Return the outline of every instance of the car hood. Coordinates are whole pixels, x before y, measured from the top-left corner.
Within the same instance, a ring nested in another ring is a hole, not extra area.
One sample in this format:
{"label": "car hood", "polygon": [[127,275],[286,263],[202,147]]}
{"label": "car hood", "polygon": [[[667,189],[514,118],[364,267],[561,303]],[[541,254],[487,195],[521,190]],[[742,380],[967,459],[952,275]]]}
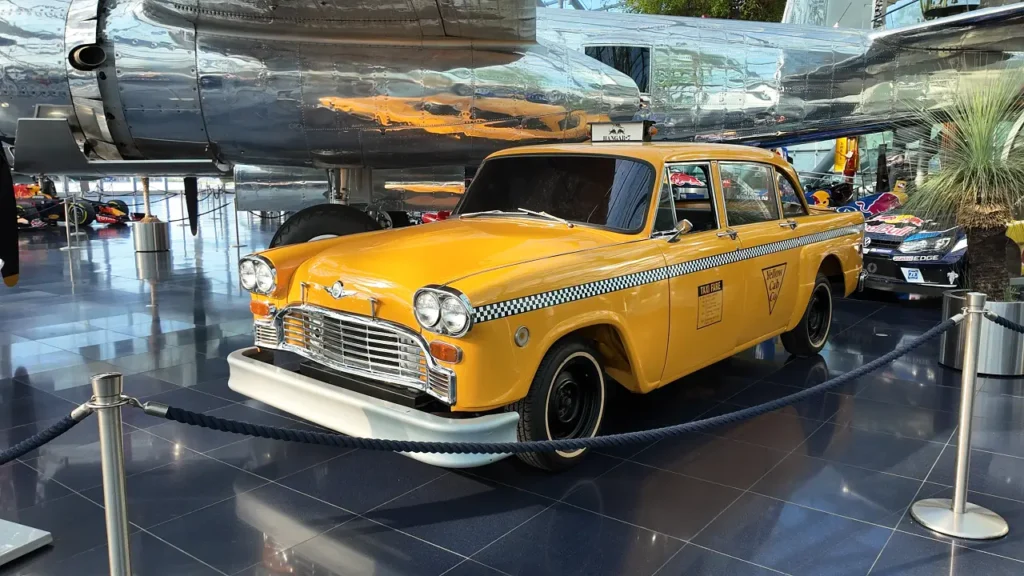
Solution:
{"label": "car hood", "polygon": [[904,240],[922,237],[932,236],[942,233],[952,233],[953,226],[935,221],[921,218],[908,214],[885,214],[869,218],[865,223],[865,232],[867,236],[876,239]]}
{"label": "car hood", "polygon": [[346,287],[372,294],[385,295],[390,292],[407,299],[417,289],[430,284],[444,285],[475,274],[503,267],[564,254],[583,251],[631,240],[629,236],[605,230],[526,218],[501,218],[481,217],[461,220],[457,218],[418,226],[361,234],[325,241],[329,246],[305,262],[298,277],[327,287],[340,279]]}

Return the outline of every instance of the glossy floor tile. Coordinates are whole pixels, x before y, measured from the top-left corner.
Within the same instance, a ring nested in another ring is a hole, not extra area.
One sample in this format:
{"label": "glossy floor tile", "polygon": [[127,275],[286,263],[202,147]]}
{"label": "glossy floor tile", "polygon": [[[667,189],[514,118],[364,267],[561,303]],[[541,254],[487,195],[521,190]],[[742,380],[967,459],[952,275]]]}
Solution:
{"label": "glossy floor tile", "polygon": [[[541,473],[513,457],[471,470],[442,470],[396,454],[277,442],[190,427],[126,409],[123,435],[134,574],[146,576],[373,574],[379,576],[619,575],[632,576],[843,576],[1006,575],[1024,572],[1024,378],[981,378],[976,398],[970,500],[1002,513],[1011,524],[1010,536],[995,542],[954,542],[920,527],[904,512],[915,498],[950,495],[954,466],[956,417],[961,374],[937,365],[937,339],[879,369],[795,405],[732,425],[595,451],[580,466],[559,474]],[[168,264],[154,280],[140,279],[129,228],[88,228],[80,250],[62,253],[63,230],[45,230],[19,235],[23,271],[18,288],[0,288],[0,449],[16,444],[57,421],[91,396],[89,375],[121,370],[127,395],[255,424],[318,429],[270,406],[246,398],[229,389],[227,355],[252,343],[248,295],[237,287],[237,258],[268,243],[279,222],[240,213],[241,249],[235,249],[233,214],[221,209],[202,217],[199,236],[173,225]],[[646,395],[612,391],[605,417],[605,433],[641,430],[724,414],[800,391],[874,361],[939,322],[937,303],[860,298],[836,301],[831,338],[819,357],[791,358],[775,338]],[[0,569],[1,575],[106,575],[107,567],[97,426],[94,418],[0,470],[0,518],[52,531],[55,544]],[[178,199],[155,197],[155,211],[166,220],[180,218]],[[298,358],[280,353],[274,363],[294,370]],[[204,212],[231,200],[230,196],[203,200]]]}

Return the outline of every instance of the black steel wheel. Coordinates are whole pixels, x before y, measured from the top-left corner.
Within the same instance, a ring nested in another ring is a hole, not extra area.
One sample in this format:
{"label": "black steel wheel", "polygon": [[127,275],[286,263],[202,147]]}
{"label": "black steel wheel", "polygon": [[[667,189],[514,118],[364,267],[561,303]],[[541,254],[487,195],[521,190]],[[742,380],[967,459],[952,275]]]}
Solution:
{"label": "black steel wheel", "polygon": [[[554,346],[541,363],[527,396],[508,408],[519,413],[518,440],[525,441],[592,437],[598,434],[603,419],[606,401],[606,390],[604,373],[597,353],[589,343],[581,340],[564,340]],[[520,454],[519,458],[532,466],[553,471],[566,469],[578,463],[588,450],[580,449],[572,451]]]}
{"label": "black steel wheel", "polygon": [[781,335],[782,342],[786,350],[791,354],[802,357],[808,357],[817,354],[824,346],[830,333],[833,310],[833,304],[831,286],[828,278],[822,274],[818,274],[805,312],[799,324],[792,330]]}

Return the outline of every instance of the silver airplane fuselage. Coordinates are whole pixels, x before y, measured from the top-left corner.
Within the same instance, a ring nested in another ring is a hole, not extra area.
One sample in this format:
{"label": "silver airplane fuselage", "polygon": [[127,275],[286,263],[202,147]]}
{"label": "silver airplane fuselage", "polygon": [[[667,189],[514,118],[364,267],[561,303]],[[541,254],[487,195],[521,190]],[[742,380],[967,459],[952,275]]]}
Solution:
{"label": "silver airplane fuselage", "polygon": [[[513,34],[499,26],[493,34],[451,38],[412,34],[397,19],[384,29],[364,33],[341,25],[378,9],[341,0],[300,3],[268,18],[266,4],[237,0],[0,0],[0,138],[15,145],[15,169],[31,173],[72,174],[83,166],[28,145],[20,157],[19,119],[65,120],[94,173],[198,173],[222,170],[232,165],[390,168],[475,165],[490,152],[513,145],[586,139],[588,122],[642,118],[657,121],[660,139],[702,139],[777,144],[881,130],[907,116],[913,106],[943,107],[957,86],[975,74],[1020,63],[1024,40],[1024,10],[1018,5],[994,9],[993,16],[896,34],[779,24],[536,9],[533,31],[526,1],[520,1]],[[634,78],[585,55],[587,46],[637,46],[649,50],[649,89],[642,95]],[[78,47],[95,45],[103,50],[84,63],[69,57]],[[26,132],[39,124],[21,123]]]}

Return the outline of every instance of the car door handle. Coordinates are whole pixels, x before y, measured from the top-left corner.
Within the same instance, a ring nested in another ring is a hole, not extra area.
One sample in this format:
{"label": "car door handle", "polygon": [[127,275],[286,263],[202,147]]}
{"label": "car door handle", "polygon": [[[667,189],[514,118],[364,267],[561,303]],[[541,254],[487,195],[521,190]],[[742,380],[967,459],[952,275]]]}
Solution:
{"label": "car door handle", "polygon": [[733,240],[737,239],[738,234],[735,230],[727,229],[716,234],[720,238],[728,237]]}
{"label": "car door handle", "polygon": [[793,220],[790,219],[779,223],[779,226],[784,228],[787,227],[792,230],[796,228],[797,226],[797,222]]}

